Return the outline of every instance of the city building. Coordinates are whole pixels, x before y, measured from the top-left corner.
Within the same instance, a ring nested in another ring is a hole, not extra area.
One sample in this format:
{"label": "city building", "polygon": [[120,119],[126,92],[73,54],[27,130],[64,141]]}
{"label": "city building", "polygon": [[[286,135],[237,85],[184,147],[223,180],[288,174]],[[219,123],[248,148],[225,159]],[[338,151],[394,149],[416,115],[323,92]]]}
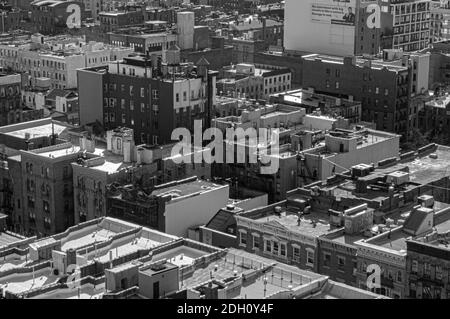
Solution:
{"label": "city building", "polygon": [[408,298],[421,299],[449,299],[449,275],[448,271],[449,267],[448,239],[449,229],[450,225],[448,221],[448,211],[440,216],[435,216],[435,225],[438,218],[446,221],[435,226],[432,232],[424,236],[406,240],[407,253],[406,260],[406,277],[407,284],[406,293]]}
{"label": "city building", "polygon": [[330,279],[356,287],[357,253],[357,247],[354,243],[363,238],[368,238],[372,237],[370,230],[373,225],[373,209],[367,207],[367,203],[349,207],[340,202],[330,205],[320,203],[311,198],[308,193],[299,189],[288,193],[287,200],[276,204],[236,214],[238,236],[237,240],[239,248],[253,253],[296,266],[302,269],[307,269],[328,276]]}
{"label": "city building", "polygon": [[40,1],[33,1],[31,4],[31,30],[29,31],[45,34],[52,35],[64,33],[73,28],[81,28],[81,23],[85,17],[84,2],[75,1],[45,0]]}
{"label": "city building", "polygon": [[0,4],[0,19],[1,17],[0,32],[5,33],[19,29],[20,29],[21,23],[25,15],[25,11],[23,11],[16,7],[10,5]]}
{"label": "city building", "polygon": [[443,1],[432,1],[431,4],[430,15],[431,13],[430,26],[430,42],[436,42],[450,40],[450,5],[449,1],[445,0]]}
{"label": "city building", "polygon": [[[320,180],[324,181],[335,174],[343,172],[355,165],[362,163],[369,164],[399,155],[399,135],[368,129],[363,127],[349,129],[348,121],[341,118],[336,118],[315,114],[304,115],[299,123],[282,117],[293,110],[286,108],[290,111],[265,115],[261,118],[268,118],[266,124],[271,125],[272,129],[279,131],[279,144],[274,151],[265,158],[266,163],[279,163],[276,173],[263,174],[263,169],[269,164],[264,164],[259,160],[254,163],[236,163],[218,164],[213,167],[214,175],[222,177],[233,176],[240,185],[268,193],[270,202],[276,202],[284,199],[287,192],[298,187]],[[256,151],[247,140],[233,142],[235,148],[243,146],[247,155]],[[238,126],[239,118],[230,117]],[[221,121],[215,118],[214,122]],[[248,127],[249,122],[244,124]],[[264,106],[258,108],[264,109]]]}
{"label": "city building", "polygon": [[321,1],[313,0],[303,1],[287,0],[285,6],[286,13],[285,20],[284,47],[289,51],[304,51],[314,53],[344,56],[359,54],[376,54],[385,49],[401,49],[406,52],[420,50],[426,48],[430,42],[430,8],[431,0],[421,0],[393,1],[380,0],[368,2],[359,0],[343,1],[335,1],[329,0]]}
{"label": "city building", "polygon": [[13,71],[23,73],[29,77],[28,85],[33,86],[38,85],[42,78],[49,78],[51,83],[51,88],[66,89],[72,89],[77,87],[77,69],[81,68],[105,65],[109,62],[117,60],[127,56],[133,52],[132,48],[116,47],[97,42],[91,42],[87,43],[83,38],[61,35],[63,36],[47,37],[39,34],[30,36],[27,40],[18,40],[8,41],[0,43],[0,67],[13,69]]}
{"label": "city building", "polygon": [[[430,290],[430,286],[426,287],[428,282],[424,281],[422,286],[420,280],[414,281],[414,275],[417,270],[418,260],[420,260],[421,266],[421,275],[425,275],[424,280],[430,274],[430,268],[425,270],[423,262],[426,257],[419,258],[407,265],[407,240],[410,241],[415,237],[432,236],[433,228],[438,228],[442,231],[448,231],[448,207],[437,212],[433,207],[433,201],[424,201],[421,206],[417,206],[410,212],[409,216],[398,225],[388,223],[384,226],[388,229],[381,234],[368,239],[362,239],[354,243],[358,248],[357,256],[358,264],[356,275],[361,288],[367,287],[367,279],[370,272],[368,267],[374,264],[380,267],[381,273],[380,287],[371,288],[375,292],[396,299],[406,298],[409,294],[413,295],[419,285],[419,297],[429,298],[441,296],[442,291],[439,289]],[[410,278],[408,287],[407,275]],[[414,251],[410,255],[415,256]],[[412,272],[411,276],[408,271]]]}
{"label": "city building", "polygon": [[160,185],[145,189],[130,185],[113,185],[109,188],[107,196],[107,216],[110,216],[138,223],[173,235],[187,237],[189,228],[205,224],[223,207],[225,207],[229,199],[229,186],[216,184],[203,180],[198,180],[196,177],[186,179]]}
{"label": "city building", "polygon": [[288,69],[269,70],[256,68],[253,64],[241,63],[234,66],[224,67],[222,71],[223,75],[221,79],[216,82],[218,95],[225,95],[235,97],[246,97],[254,99],[263,99],[268,100],[270,95],[274,93],[287,91],[291,89],[291,71]]}
{"label": "city building", "polygon": [[22,106],[21,95],[22,79],[20,74],[16,73],[12,73],[0,72],[0,124],[1,126],[22,122]]}
{"label": "city building", "polygon": [[[105,270],[116,266],[120,267],[128,263],[143,257],[148,260],[148,254],[153,250],[163,246],[175,244],[180,238],[166,234],[137,225],[111,218],[101,218],[77,225],[69,228],[65,231],[39,240],[33,238],[19,250],[6,252],[0,263],[0,289],[2,296],[8,299],[26,298],[65,299],[77,298],[82,299],[100,299],[106,291],[105,286]],[[80,278],[80,289],[71,289],[66,282],[69,275],[76,276],[74,266]],[[19,253],[21,258],[15,261],[12,258]]]}
{"label": "city building", "polygon": [[[74,219],[76,224],[107,215],[108,187],[116,187],[123,186],[133,192],[141,187],[150,189],[155,186],[178,180],[182,180],[192,176],[197,176],[208,180],[211,176],[211,169],[210,164],[186,165],[177,165],[175,160],[178,155],[172,154],[173,144],[154,147],[143,145],[135,145],[133,139],[133,129],[119,128],[114,130],[106,132],[106,146],[94,136],[89,137],[86,131],[79,133],[79,140],[77,144],[83,147],[87,152],[84,158],[72,163],[74,190]],[[204,151],[193,149],[191,154],[184,154],[185,158],[194,157],[196,152]]]}
{"label": "city building", "polygon": [[304,56],[303,69],[303,87],[312,87],[317,93],[326,93],[361,101],[362,105],[362,120],[376,123],[377,129],[407,136],[408,128],[408,121],[409,101],[411,94],[411,83],[412,79],[409,67],[378,60],[363,59],[352,57],[339,58],[314,54],[309,56]]}
{"label": "city building", "polygon": [[216,72],[210,71],[207,60],[202,59],[196,63],[180,63],[180,49],[174,45],[166,54],[166,60],[162,63],[139,56],[125,58],[121,61],[112,62],[106,67],[82,69],[78,71],[80,118],[81,125],[98,121],[103,124],[106,129],[113,129],[123,125],[133,129],[136,142],[154,145],[161,145],[173,142],[171,136],[174,129],[178,127],[182,127],[193,130],[195,120],[201,120],[205,129],[209,126],[216,93],[215,84]]}
{"label": "city building", "polygon": [[122,28],[126,26],[139,25],[144,22],[144,14],[140,7],[136,8],[130,8],[129,10],[119,11],[109,11],[107,12],[103,11],[97,14],[100,22],[100,27],[101,31],[105,33],[113,31],[119,28]]}
{"label": "city building", "polygon": [[306,113],[310,114],[318,110],[324,115],[329,115],[335,117],[342,117],[348,120],[350,124],[356,124],[361,122],[362,107],[361,102],[339,98],[325,94],[319,94],[314,92],[314,89],[310,88],[311,89],[302,89],[287,91],[288,92],[277,93],[270,96],[270,102],[301,107],[306,109]]}
{"label": "city building", "polygon": [[78,95],[76,91],[63,90],[59,89],[51,89],[45,97],[45,104],[46,108],[50,111],[55,111],[61,113],[63,118],[60,120],[66,122],[72,125],[79,125],[79,112]]}

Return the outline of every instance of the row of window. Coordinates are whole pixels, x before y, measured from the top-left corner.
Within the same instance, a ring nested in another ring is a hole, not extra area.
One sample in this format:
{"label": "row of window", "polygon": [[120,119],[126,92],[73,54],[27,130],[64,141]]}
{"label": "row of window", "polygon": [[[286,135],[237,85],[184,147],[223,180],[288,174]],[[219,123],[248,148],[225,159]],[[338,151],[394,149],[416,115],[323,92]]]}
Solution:
{"label": "row of window", "polygon": [[[287,258],[287,242],[281,242],[276,240],[270,239],[263,239],[258,235],[252,233],[252,250],[260,250],[263,244],[263,252],[270,255],[285,258]],[[306,249],[306,265],[313,267],[314,263],[315,253],[313,249]],[[296,245],[292,245],[292,260],[296,262],[300,262],[301,251],[300,246]],[[247,233],[243,230],[239,230],[239,244],[243,247],[247,247]],[[260,241],[263,240],[263,242]]]}

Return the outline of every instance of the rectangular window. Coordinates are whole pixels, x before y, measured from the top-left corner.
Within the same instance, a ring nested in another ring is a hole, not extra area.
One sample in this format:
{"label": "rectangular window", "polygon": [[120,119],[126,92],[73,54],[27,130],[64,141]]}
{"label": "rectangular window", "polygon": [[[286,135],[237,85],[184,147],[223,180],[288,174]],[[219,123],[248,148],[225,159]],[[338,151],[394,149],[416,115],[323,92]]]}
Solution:
{"label": "rectangular window", "polygon": [[424,263],[424,275],[429,277],[431,274],[431,265],[428,263]]}
{"label": "rectangular window", "polygon": [[280,245],[280,255],[284,257],[287,257],[286,244],[282,243]]}
{"label": "rectangular window", "polygon": [[246,237],[247,235],[245,231],[239,231],[239,238],[240,238],[239,242],[241,246],[246,246],[247,244],[247,239]]}
{"label": "rectangular window", "polygon": [[299,247],[295,247],[294,245],[293,250],[293,260],[299,262],[300,262],[300,249]]}
{"label": "rectangular window", "polygon": [[308,251],[307,249],[307,265],[312,266],[314,265],[314,251],[309,249]]}
{"label": "rectangular window", "polygon": [[339,256],[338,257],[338,265],[339,267],[343,267],[345,264],[345,257]]}
{"label": "rectangular window", "polygon": [[252,236],[253,240],[253,249],[259,249],[259,236],[255,235]]}
{"label": "rectangular window", "polygon": [[271,247],[272,249],[271,244],[272,244],[270,240],[265,240],[265,251],[269,253],[271,253],[272,250]]}
{"label": "rectangular window", "polygon": [[418,262],[417,260],[413,260],[412,262],[412,266],[411,271],[413,273],[417,273],[418,271]]}
{"label": "rectangular window", "polygon": [[329,267],[331,266],[331,254],[327,253],[324,253],[324,266]]}
{"label": "rectangular window", "polygon": [[435,275],[436,279],[441,280],[442,280],[442,267],[440,266],[436,266]]}
{"label": "rectangular window", "polygon": [[276,255],[280,254],[279,253],[279,246],[278,242],[273,242],[273,248],[272,253]]}

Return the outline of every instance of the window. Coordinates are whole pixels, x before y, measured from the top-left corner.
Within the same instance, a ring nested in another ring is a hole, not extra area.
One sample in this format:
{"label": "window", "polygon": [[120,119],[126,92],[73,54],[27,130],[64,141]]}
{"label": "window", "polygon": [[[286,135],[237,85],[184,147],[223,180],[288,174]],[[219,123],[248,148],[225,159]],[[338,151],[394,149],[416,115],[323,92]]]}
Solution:
{"label": "window", "polygon": [[424,275],[429,277],[431,274],[431,265],[428,263],[424,263]]}
{"label": "window", "polygon": [[141,88],[140,91],[140,96],[143,97],[144,97],[145,93],[145,89],[143,88]]}
{"label": "window", "polygon": [[285,243],[281,243],[280,246],[280,255],[284,257],[287,257],[286,245]]}
{"label": "window", "polygon": [[176,93],[176,102],[179,102],[179,93]]}
{"label": "window", "polygon": [[273,242],[273,247],[272,254],[278,255],[279,253],[279,246],[278,242],[273,241],[275,242]]}
{"label": "window", "polygon": [[270,240],[265,240],[265,244],[264,251],[270,253],[271,253],[272,249],[271,251],[271,244],[272,244]]}
{"label": "window", "polygon": [[293,260],[299,262],[300,262],[300,247],[296,246],[293,246]]}
{"label": "window", "polygon": [[345,257],[339,256],[338,257],[338,267],[342,267],[345,266]]}
{"label": "window", "polygon": [[435,273],[435,275],[436,279],[441,280],[442,280],[442,267],[440,266],[436,266]]}
{"label": "window", "polygon": [[239,238],[240,238],[239,242],[240,246],[247,246],[247,236],[246,231],[240,230],[239,233]]}
{"label": "window", "polygon": [[307,263],[305,263],[309,266],[314,266],[314,251],[311,249],[307,249]]}
{"label": "window", "polygon": [[418,271],[418,262],[417,260],[413,260],[412,263],[411,272],[413,273],[417,273]]}
{"label": "window", "polygon": [[329,267],[331,266],[331,254],[329,253],[324,253],[324,266]]}
{"label": "window", "polygon": [[402,273],[403,272],[399,271],[397,273],[397,281],[401,283],[402,281]]}
{"label": "window", "polygon": [[259,249],[259,236],[257,234],[253,234],[252,236],[253,240],[253,249]]}

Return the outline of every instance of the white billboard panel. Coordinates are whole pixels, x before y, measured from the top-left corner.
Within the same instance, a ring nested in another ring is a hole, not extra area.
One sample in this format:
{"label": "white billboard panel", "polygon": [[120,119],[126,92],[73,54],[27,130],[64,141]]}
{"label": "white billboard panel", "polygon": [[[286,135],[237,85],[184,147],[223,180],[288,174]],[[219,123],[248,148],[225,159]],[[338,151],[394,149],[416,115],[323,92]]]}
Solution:
{"label": "white billboard panel", "polygon": [[285,10],[285,39],[284,43],[287,50],[293,50],[324,54],[340,55],[342,56],[354,54],[355,41],[356,5],[356,0],[287,0]]}

